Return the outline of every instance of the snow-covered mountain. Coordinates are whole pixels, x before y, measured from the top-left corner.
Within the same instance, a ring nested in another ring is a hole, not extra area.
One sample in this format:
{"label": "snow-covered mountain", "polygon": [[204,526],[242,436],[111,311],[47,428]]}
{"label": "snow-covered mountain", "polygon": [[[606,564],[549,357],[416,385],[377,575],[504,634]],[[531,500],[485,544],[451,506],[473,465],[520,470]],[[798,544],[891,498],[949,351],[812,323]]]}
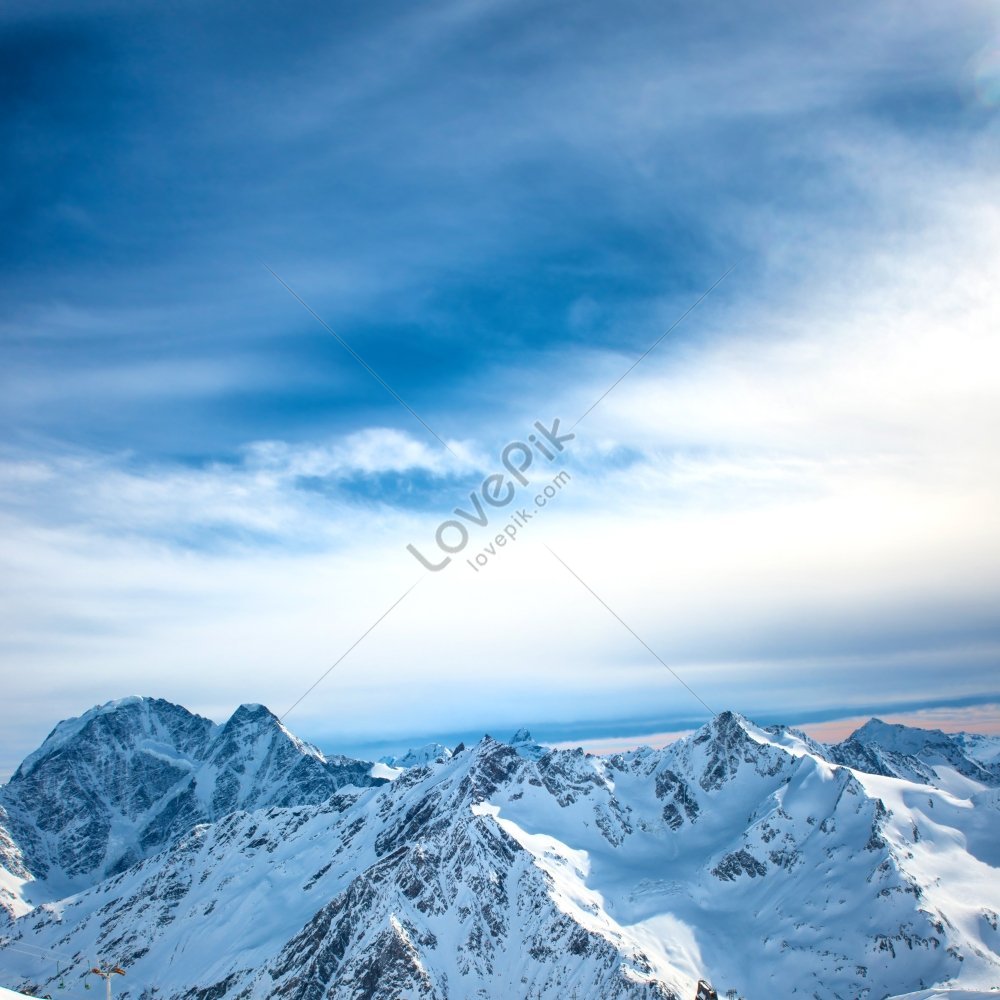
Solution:
{"label": "snow-covered mountain", "polygon": [[99,958],[120,962],[129,970],[116,995],[181,1000],[477,998],[690,999],[701,977],[751,1000],[793,996],[874,1000],[943,985],[985,990],[1000,983],[1000,791],[972,779],[959,794],[928,780],[916,781],[832,763],[833,752],[786,728],[764,729],[726,712],[697,732],[665,748],[597,757],[578,751],[548,751],[539,756],[487,737],[446,760],[407,768],[389,785],[343,785],[318,802],[255,802],[179,834],[162,850],[69,897],[44,904],[13,922],[0,949],[0,981],[53,988],[55,969],[26,952],[74,956],[69,985]]}
{"label": "snow-covered mountain", "polygon": [[0,793],[0,863],[11,876],[22,879],[28,871],[39,883],[24,887],[25,895],[36,900],[58,897],[93,884],[162,849],[198,823],[217,819],[236,810],[322,802],[345,784],[373,784],[369,764],[344,758],[329,759],[288,732],[270,711],[259,705],[243,705],[221,726],[161,699],[128,698],[92,709],[80,717],[59,723],[39,749],[27,757]]}
{"label": "snow-covered mountain", "polygon": [[[453,750],[440,743],[432,742],[418,748],[412,748],[402,755],[390,755],[381,757],[372,770],[374,776],[394,780],[405,770],[410,768],[445,762],[464,749],[464,744],[460,744]],[[527,729],[518,729],[507,743],[521,756],[536,760],[547,754],[549,748],[537,743]]]}
{"label": "snow-covered mountain", "polygon": [[[1000,754],[1000,738],[983,736],[974,741],[966,734],[950,735],[938,730],[929,730],[889,723],[873,718],[844,741],[830,748],[827,756],[831,761],[871,773],[898,777],[915,782],[933,784],[959,794],[975,791],[998,782],[1000,772],[991,766],[988,754],[991,746]],[[987,754],[987,762],[981,762],[977,756],[983,753]],[[973,745],[977,748],[975,753],[968,752]]]}
{"label": "snow-covered mountain", "polygon": [[379,761],[391,767],[405,769],[437,762],[442,762],[451,758],[453,752],[447,747],[435,741],[419,748],[410,749],[403,755],[381,757]]}

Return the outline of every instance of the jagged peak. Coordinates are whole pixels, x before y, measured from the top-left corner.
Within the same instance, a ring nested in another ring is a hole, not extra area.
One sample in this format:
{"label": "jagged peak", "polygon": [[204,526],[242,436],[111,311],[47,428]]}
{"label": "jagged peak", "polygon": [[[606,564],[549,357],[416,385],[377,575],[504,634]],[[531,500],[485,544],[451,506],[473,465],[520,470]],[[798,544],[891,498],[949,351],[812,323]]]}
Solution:
{"label": "jagged peak", "polygon": [[693,734],[693,739],[696,744],[718,739],[731,740],[729,739],[749,736],[751,731],[755,731],[759,728],[743,716],[733,710],[726,710],[716,715]]}
{"label": "jagged peak", "polygon": [[318,747],[301,739],[284,726],[279,717],[262,703],[244,703],[239,706],[221,728],[216,746],[224,748],[229,746],[233,735],[238,734],[239,741],[254,740],[287,741],[305,756],[313,757],[323,763],[329,763],[328,759]]}
{"label": "jagged peak", "polygon": [[521,757],[531,760],[538,760],[549,752],[549,748],[543,746],[536,741],[526,727],[521,727],[512,736],[508,745],[514,749]]}
{"label": "jagged peak", "polygon": [[719,731],[726,731],[736,728],[740,728],[747,729],[752,727],[756,728],[754,723],[738,712],[734,710],[727,710],[717,713],[714,717],[707,725]]}
{"label": "jagged peak", "polygon": [[[486,733],[477,744],[465,748],[471,751],[476,761],[488,760],[499,757],[516,756],[516,750],[505,742],[497,739]],[[457,747],[455,753],[459,752]]]}
{"label": "jagged peak", "polygon": [[280,720],[272,711],[262,704],[254,703],[246,703],[238,706],[219,729],[220,737],[235,731],[251,730],[259,734],[269,734],[274,735],[282,733],[295,742],[301,742],[283,726]]}
{"label": "jagged peak", "polygon": [[[960,925],[964,918],[991,942],[996,905],[981,863],[970,855],[968,870],[957,860],[967,838],[975,850],[989,849],[989,812],[972,816],[947,796],[867,779],[803,753],[791,761],[777,751],[799,744],[783,726],[763,730],[730,711],[703,728],[713,740],[694,748],[690,739],[635,755],[663,765],[620,774],[579,750],[556,751],[541,765],[519,761],[513,746],[486,736],[451,764],[416,772],[377,794],[352,790],[310,805],[225,812],[212,825],[180,826],[160,853],[22,923],[23,937],[41,948],[86,954],[98,924],[126,957],[131,982],[157,982],[172,995],[235,997],[266,985],[269,995],[288,997],[306,992],[393,998],[408,990],[387,939],[413,943],[413,966],[428,969],[427,995],[485,995],[521,981],[509,994],[624,998],[692,996],[695,990],[672,986],[674,946],[635,921],[637,900],[648,918],[676,913],[678,895],[699,901],[684,910],[693,941],[718,936],[730,974],[719,957],[706,958],[704,974],[756,997],[788,970],[787,952],[794,948],[795,978],[829,976],[822,987],[841,996],[894,995],[913,979],[942,980],[964,952],[966,966],[994,961]],[[922,852],[947,847],[949,865],[923,864],[929,899],[911,899],[901,856],[919,837]],[[230,746],[253,751],[280,730],[232,730]],[[256,907],[262,913],[248,941],[244,915]],[[715,760],[723,782],[699,784]],[[451,957],[460,939],[468,976]],[[34,974],[34,954],[15,961]],[[989,903],[986,922],[967,917]],[[835,971],[829,961],[829,941],[838,945]],[[184,964],[169,960],[187,947]]]}

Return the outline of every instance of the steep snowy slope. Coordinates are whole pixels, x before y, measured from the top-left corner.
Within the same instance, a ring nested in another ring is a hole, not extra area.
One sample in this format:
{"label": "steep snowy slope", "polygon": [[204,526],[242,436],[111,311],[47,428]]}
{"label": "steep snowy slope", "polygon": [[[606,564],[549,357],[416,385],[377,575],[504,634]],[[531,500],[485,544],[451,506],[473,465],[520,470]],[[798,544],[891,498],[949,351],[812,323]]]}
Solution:
{"label": "steep snowy slope", "polygon": [[30,755],[0,791],[0,864],[15,879],[29,872],[38,880],[22,890],[35,899],[55,898],[92,884],[161,849],[197,823],[218,818],[240,808],[322,802],[344,784],[371,784],[369,764],[340,758],[328,760],[320,752],[296,739],[262,706],[241,706],[222,727],[161,699],[129,698],[93,709],[82,716],[59,724],[36,752]]}
{"label": "steep snowy slope", "polygon": [[[874,1000],[942,983],[984,990],[1000,982],[998,792],[992,789],[961,797],[930,785],[840,768],[817,755],[814,744],[790,730],[763,730],[727,712],[693,735],[666,748],[598,758],[577,751],[549,752],[535,761],[489,738],[441,763],[405,770],[391,786],[343,789],[319,805],[241,811],[198,829],[166,850],[71,898],[41,907],[9,928],[14,946],[29,944],[79,956],[78,972],[100,957],[122,962],[130,972],[118,995],[136,998],[156,984],[161,1000],[369,998],[560,998],[691,997],[701,975],[752,1000],[794,996]],[[0,945],[0,971],[39,985],[52,980],[28,957]]]}

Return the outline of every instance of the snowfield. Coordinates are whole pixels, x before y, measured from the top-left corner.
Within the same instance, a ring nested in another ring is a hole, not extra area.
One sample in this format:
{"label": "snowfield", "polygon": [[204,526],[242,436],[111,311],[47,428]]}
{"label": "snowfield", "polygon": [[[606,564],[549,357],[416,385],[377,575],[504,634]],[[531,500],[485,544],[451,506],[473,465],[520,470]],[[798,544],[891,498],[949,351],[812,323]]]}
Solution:
{"label": "snowfield", "polygon": [[993,991],[989,992],[943,989],[924,990],[895,997],[889,1000],[996,1000],[1000,986]]}
{"label": "snowfield", "polygon": [[[828,749],[789,729],[759,727],[729,712],[667,748],[596,757],[578,751],[546,751],[522,731],[508,744],[487,738],[452,755],[434,745],[380,766],[325,757],[288,734],[267,711],[255,706],[224,753],[216,745],[225,726],[207,730],[196,753],[176,733],[200,739],[203,728],[175,706],[140,699],[60,730],[50,754],[39,752],[0,794],[8,815],[0,859],[10,875],[0,884],[10,915],[0,953],[0,981],[54,992],[55,968],[45,953],[75,956],[71,983],[99,959],[117,961],[129,970],[115,996],[181,1000],[365,998],[560,998],[692,998],[699,977],[750,1000],[796,997],[872,1000],[993,996],[1000,985],[1000,800],[988,737],[975,741],[976,757],[966,755],[958,738],[870,724],[841,746]],[[144,845],[141,820],[160,833],[157,817],[200,776],[212,790],[189,789],[202,812],[163,845]],[[65,834],[32,815],[24,784],[46,770],[61,790]],[[131,799],[121,778],[155,764],[177,775],[156,801]],[[74,873],[73,892],[58,895],[67,877],[52,861],[66,857],[102,860]],[[89,803],[98,795],[109,822],[87,825],[74,795]],[[281,756],[302,801],[296,803],[271,762]],[[219,815],[219,788],[237,807]],[[114,719],[118,742],[106,741],[107,719]]]}

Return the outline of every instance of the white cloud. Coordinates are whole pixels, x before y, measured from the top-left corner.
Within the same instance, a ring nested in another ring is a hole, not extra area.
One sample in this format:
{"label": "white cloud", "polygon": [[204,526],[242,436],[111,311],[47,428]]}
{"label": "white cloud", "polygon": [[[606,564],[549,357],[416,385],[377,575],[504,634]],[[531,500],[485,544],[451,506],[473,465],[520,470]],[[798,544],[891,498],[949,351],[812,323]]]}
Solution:
{"label": "white cloud", "polygon": [[[799,251],[816,251],[812,280],[789,289],[773,277],[692,319],[713,335],[665,342],[586,419],[569,449],[573,483],[478,575],[460,560],[443,574],[429,576],[301,707],[289,723],[315,739],[434,728],[645,712],[695,711],[691,698],[543,549],[547,541],[711,704],[803,708],[810,697],[848,704],[860,697],[981,691],[995,673],[1000,582],[1000,351],[996,334],[1000,237],[994,183],[978,172],[927,162],[891,196],[881,180],[900,152],[869,147],[873,188],[884,213],[906,215],[906,227],[831,245],[799,233]],[[518,425],[501,432],[488,405],[468,423],[458,462],[411,433],[376,427],[331,442],[251,444],[242,463],[201,468],[140,467],[128,459],[90,456],[14,458],[3,468],[3,630],[16,752],[26,750],[58,716],[78,713],[86,702],[134,692],[160,694],[215,713],[249,699],[284,709],[422,573],[404,545],[429,541],[441,517],[304,491],[296,479],[416,472],[439,477],[493,469],[495,441],[522,434],[534,418],[573,420],[633,361],[629,355],[581,354],[538,368],[477,375],[488,391],[517,400]]]}
{"label": "white cloud", "polygon": [[483,455],[476,456],[471,444],[454,440],[447,441],[451,451],[445,452],[437,442],[420,440],[408,433],[392,428],[368,428],[345,436],[342,440],[322,446],[294,446],[281,441],[258,442],[247,448],[248,464],[282,476],[299,476],[322,477],[421,471],[437,476],[461,474],[483,467]]}

